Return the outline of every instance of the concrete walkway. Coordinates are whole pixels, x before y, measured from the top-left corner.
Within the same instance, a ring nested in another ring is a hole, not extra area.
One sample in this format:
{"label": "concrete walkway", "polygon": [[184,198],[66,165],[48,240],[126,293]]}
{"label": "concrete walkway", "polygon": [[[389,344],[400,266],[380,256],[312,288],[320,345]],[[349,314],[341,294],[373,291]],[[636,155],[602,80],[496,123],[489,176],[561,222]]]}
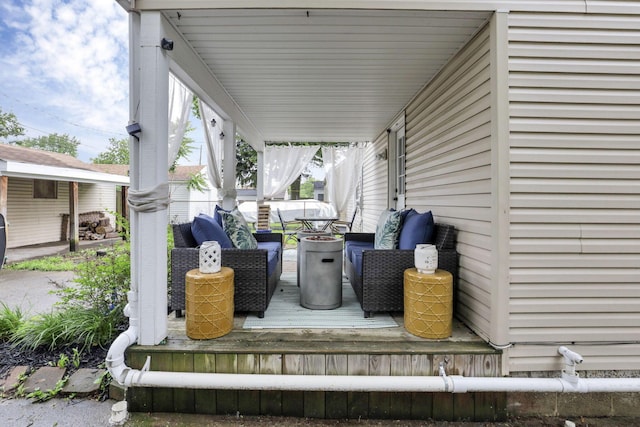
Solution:
{"label": "concrete walkway", "polygon": [[[11,308],[19,307],[25,315],[29,316],[45,312],[49,312],[58,299],[52,292],[67,286],[73,281],[74,273],[67,271],[55,272],[19,271],[2,268],[0,272],[0,301]],[[6,253],[6,265],[23,261],[61,254],[69,253],[69,244],[65,242],[57,242],[56,243],[28,246],[8,249]],[[98,241],[80,241],[80,250],[91,249],[99,250],[101,248],[111,246],[118,243],[121,239],[110,239]]]}
{"label": "concrete walkway", "polygon": [[[108,425],[114,400],[99,402],[91,398],[82,398],[66,399],[61,396],[43,403],[35,403],[30,399],[22,398],[12,399],[4,398],[0,399],[0,417],[3,426],[103,426]],[[49,313],[59,298],[51,292],[71,284],[75,273],[68,271],[57,272],[17,271],[1,268],[0,273],[0,302],[13,309],[19,307],[26,318],[41,313]],[[38,245],[7,249],[7,264],[70,252],[68,243],[60,242],[52,244]],[[81,370],[72,376],[67,383],[72,388],[66,395],[77,392],[79,396],[90,389],[95,390],[93,382],[101,373],[94,370]],[[60,374],[52,367],[44,367],[30,375],[25,385],[25,391],[29,387],[53,388]],[[7,393],[16,382],[22,368],[16,367],[7,378],[0,378],[0,388]],[[120,239],[112,239],[105,241],[95,241],[81,242],[80,250],[114,245]]]}
{"label": "concrete walkway", "polygon": [[[11,248],[7,248],[5,256],[8,264],[26,260],[33,259],[60,254],[69,253],[70,246],[68,242],[55,242],[43,244]],[[79,250],[89,249],[94,248],[98,249],[105,246],[111,246],[122,241],[118,238],[116,239],[112,239],[85,241],[79,241]]]}

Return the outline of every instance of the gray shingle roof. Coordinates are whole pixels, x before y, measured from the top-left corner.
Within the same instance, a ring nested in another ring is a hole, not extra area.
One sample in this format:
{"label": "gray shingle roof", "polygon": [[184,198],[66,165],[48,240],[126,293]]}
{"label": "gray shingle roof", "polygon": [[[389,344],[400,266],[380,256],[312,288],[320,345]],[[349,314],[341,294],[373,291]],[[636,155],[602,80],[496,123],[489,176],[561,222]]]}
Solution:
{"label": "gray shingle roof", "polygon": [[0,144],[0,160],[12,161],[26,163],[56,167],[82,169],[92,171],[100,171],[91,164],[86,163],[74,157],[64,154],[50,152],[42,150],[27,148],[6,144]]}
{"label": "gray shingle roof", "polygon": [[[206,167],[203,165],[190,165],[186,166],[178,165],[174,172],[169,172],[169,181],[186,181],[193,175],[201,171]],[[96,169],[106,173],[128,176],[129,172],[129,165],[107,164],[96,164],[93,165]]]}

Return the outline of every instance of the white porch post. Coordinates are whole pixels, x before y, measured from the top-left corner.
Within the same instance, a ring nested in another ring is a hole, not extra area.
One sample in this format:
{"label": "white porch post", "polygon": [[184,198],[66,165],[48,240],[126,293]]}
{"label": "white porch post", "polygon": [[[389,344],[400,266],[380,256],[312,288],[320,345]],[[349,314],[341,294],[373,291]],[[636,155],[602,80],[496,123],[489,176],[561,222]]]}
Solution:
{"label": "white porch post", "polygon": [[[132,30],[136,27],[135,21],[139,19],[139,43],[135,43],[136,37],[132,37],[132,61],[131,120],[139,123],[142,130],[138,135],[139,139],[131,138],[130,163],[131,190],[148,190],[168,182],[168,96],[169,62],[160,46],[163,35],[161,14],[157,12],[142,12],[139,18],[135,14],[131,14],[133,22]],[[141,212],[131,209],[131,266],[132,292],[137,290],[139,313],[139,332],[138,345],[156,345],[166,338],[167,332],[167,210],[163,209],[151,212]]]}
{"label": "white porch post", "polygon": [[223,162],[223,194],[224,194],[222,202],[223,208],[229,210],[236,206],[236,146],[235,139],[236,127],[235,122],[228,120],[224,120],[223,125],[223,131],[224,135],[223,142],[223,149],[224,153]]}
{"label": "white porch post", "polygon": [[264,203],[264,151],[257,151],[257,183],[256,181],[257,200],[258,204]]}

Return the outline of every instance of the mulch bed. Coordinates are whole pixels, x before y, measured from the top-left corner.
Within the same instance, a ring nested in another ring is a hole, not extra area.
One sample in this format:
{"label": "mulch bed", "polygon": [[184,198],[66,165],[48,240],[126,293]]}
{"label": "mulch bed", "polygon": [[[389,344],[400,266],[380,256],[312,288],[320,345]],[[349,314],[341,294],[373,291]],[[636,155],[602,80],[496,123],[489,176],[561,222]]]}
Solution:
{"label": "mulch bed", "polygon": [[62,353],[70,359],[66,366],[67,374],[71,374],[79,368],[95,368],[103,366],[107,354],[108,348],[93,347],[82,352],[80,356],[80,363],[77,369],[72,363],[73,357],[73,350],[77,346],[70,346],[53,350],[49,350],[45,348],[39,348],[33,351],[27,350],[22,350],[13,346],[7,342],[0,342],[0,378],[5,378],[11,369],[16,366],[29,366],[32,370],[46,366],[56,365],[61,358]]}

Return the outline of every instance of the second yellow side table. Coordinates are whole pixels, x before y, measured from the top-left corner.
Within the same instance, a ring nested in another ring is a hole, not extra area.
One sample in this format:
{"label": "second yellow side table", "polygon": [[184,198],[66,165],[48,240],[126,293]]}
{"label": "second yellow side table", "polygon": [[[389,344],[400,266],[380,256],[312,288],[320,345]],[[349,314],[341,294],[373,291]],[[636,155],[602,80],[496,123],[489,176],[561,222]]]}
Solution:
{"label": "second yellow side table", "polygon": [[411,268],[404,271],[404,327],[411,333],[422,338],[440,339],[450,337],[452,332],[453,297],[452,274],[444,270],[438,270],[433,274],[423,274],[418,272],[416,268]]}

